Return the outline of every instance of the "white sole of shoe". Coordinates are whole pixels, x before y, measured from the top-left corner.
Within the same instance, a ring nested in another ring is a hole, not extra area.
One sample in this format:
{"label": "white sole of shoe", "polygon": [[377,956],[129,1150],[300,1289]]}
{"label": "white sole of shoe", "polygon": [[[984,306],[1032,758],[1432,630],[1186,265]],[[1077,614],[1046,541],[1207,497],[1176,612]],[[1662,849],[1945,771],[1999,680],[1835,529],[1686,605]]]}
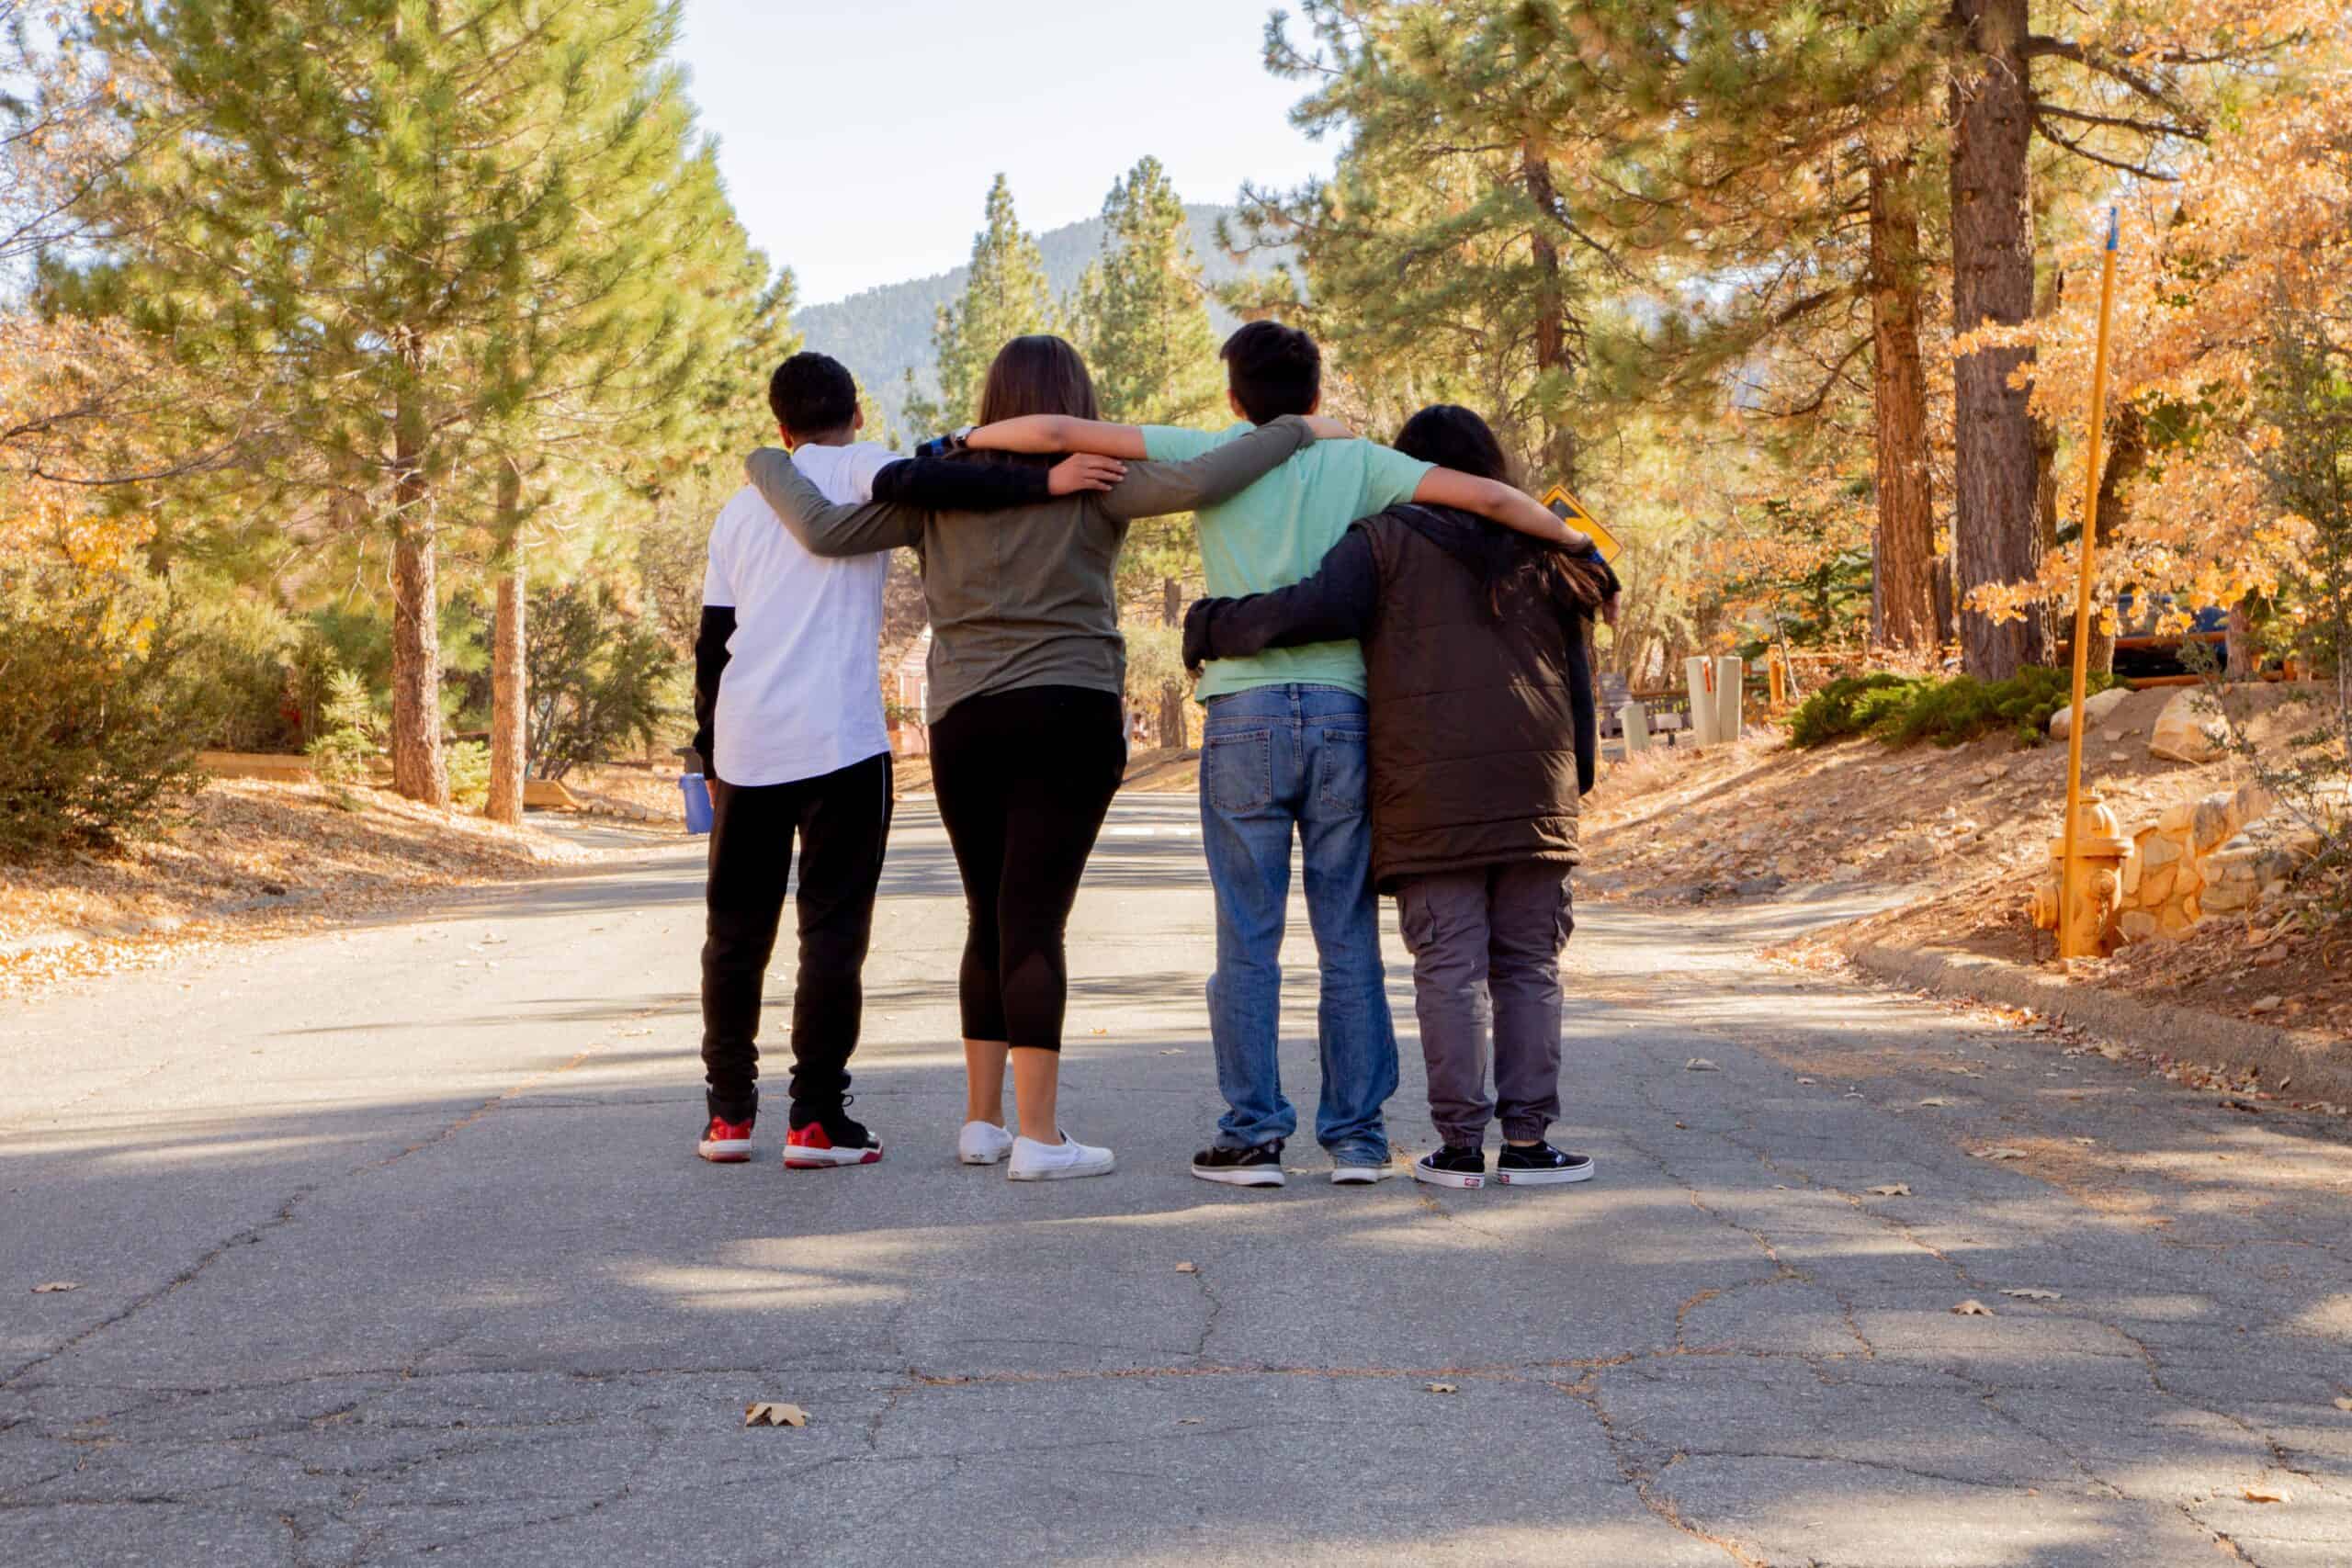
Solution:
{"label": "white sole of shoe", "polygon": [[1207,1168],[1195,1164],[1191,1167],[1192,1174],[1197,1179],[1219,1184],[1255,1188],[1277,1188],[1285,1184],[1285,1174],[1280,1167],[1224,1168]]}
{"label": "white sole of shoe", "polygon": [[1017,1181],[1039,1181],[1083,1179],[1108,1175],[1115,1171],[1115,1158],[1107,1158],[1101,1161],[1076,1162],[1028,1168],[1008,1167],[1008,1179]]}
{"label": "white sole of shoe", "polygon": [[1520,1170],[1498,1169],[1495,1179],[1499,1184],[1518,1186],[1567,1184],[1587,1181],[1594,1176],[1595,1165],[1589,1163],[1581,1167],[1566,1170]]}
{"label": "white sole of shoe", "polygon": [[699,1143],[698,1153],[701,1158],[711,1163],[746,1163],[752,1158],[752,1149],[750,1140],[706,1141]]}
{"label": "white sole of shoe", "polygon": [[967,1166],[989,1166],[1003,1163],[1009,1156],[1009,1148],[1001,1152],[974,1154],[959,1148],[957,1155],[958,1163]]}
{"label": "white sole of shoe", "polygon": [[1411,1169],[1415,1180],[1427,1184],[1461,1190],[1475,1190],[1483,1188],[1487,1178],[1483,1174],[1461,1173],[1432,1169],[1417,1162]]}
{"label": "white sole of shoe", "polygon": [[1390,1179],[1396,1175],[1396,1168],[1393,1164],[1378,1166],[1339,1166],[1334,1168],[1329,1177],[1334,1185],[1373,1184]]}
{"label": "white sole of shoe", "polygon": [[788,1147],[782,1162],[787,1169],[817,1169],[860,1166],[878,1163],[882,1157],[882,1150],[842,1148],[822,1150]]}

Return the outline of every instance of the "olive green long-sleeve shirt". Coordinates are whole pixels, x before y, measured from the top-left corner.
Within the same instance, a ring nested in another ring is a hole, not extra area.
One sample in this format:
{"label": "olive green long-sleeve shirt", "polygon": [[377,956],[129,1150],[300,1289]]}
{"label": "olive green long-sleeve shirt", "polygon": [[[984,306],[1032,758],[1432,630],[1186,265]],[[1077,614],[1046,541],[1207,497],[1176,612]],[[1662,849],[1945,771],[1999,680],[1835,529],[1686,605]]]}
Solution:
{"label": "olive green long-sleeve shirt", "polygon": [[919,554],[933,640],[929,658],[931,721],[935,722],[964,697],[1026,687],[1060,684],[1118,693],[1124,691],[1125,654],[1114,587],[1114,562],[1131,521],[1193,510],[1227,500],[1284,462],[1314,439],[1303,420],[1287,417],[1182,463],[1129,462],[1124,480],[1109,491],[1058,497],[1046,503],[986,513],[935,512],[888,502],[833,505],[775,448],[760,448],[745,460],[746,476],[801,545],[814,555],[842,558],[907,546]]}

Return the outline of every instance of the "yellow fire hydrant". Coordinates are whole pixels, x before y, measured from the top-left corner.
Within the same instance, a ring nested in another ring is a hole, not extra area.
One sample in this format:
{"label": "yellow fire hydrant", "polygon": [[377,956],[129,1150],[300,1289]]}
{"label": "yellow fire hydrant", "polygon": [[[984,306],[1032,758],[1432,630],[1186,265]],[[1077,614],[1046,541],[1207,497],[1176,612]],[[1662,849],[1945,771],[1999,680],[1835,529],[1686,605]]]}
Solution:
{"label": "yellow fire hydrant", "polygon": [[[2075,820],[2077,868],[2072,909],[2065,912],[2068,926],[2062,939],[2062,952],[2104,954],[2112,947],[2112,932],[2120,910],[2125,864],[2137,850],[2135,840],[2123,834],[2115,813],[2096,794],[2086,794],[2081,800]],[[2031,910],[2036,929],[2054,931],[2060,929],[2064,847],[2064,832],[2050,842],[2051,869],[2034,891]]]}

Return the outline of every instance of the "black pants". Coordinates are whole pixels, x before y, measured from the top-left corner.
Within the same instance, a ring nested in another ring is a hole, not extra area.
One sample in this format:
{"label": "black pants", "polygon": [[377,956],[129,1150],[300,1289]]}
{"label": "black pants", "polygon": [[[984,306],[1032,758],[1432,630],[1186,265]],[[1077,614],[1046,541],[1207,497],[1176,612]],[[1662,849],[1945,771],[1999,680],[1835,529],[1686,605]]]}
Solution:
{"label": "black pants", "polygon": [[846,1065],[858,1041],[864,1003],[861,979],[892,810],[892,761],[887,752],[828,774],[780,785],[736,786],[711,780],[715,818],[710,844],[707,936],[702,956],[703,1049],[709,1113],[733,1121],[748,1120],[757,1111],[757,1037],[765,974],[776,938],[797,834],[800,860],[797,903],[798,953],[793,1005],[791,1099],[796,1112],[820,1113],[839,1109],[850,1081]]}
{"label": "black pants", "polygon": [[957,862],[967,897],[969,926],[958,986],[965,1038],[1059,1050],[1067,995],[1065,929],[1088,858],[1125,768],[1119,696],[1088,688],[1045,685],[966,698],[932,727],[933,766],[939,808]]}

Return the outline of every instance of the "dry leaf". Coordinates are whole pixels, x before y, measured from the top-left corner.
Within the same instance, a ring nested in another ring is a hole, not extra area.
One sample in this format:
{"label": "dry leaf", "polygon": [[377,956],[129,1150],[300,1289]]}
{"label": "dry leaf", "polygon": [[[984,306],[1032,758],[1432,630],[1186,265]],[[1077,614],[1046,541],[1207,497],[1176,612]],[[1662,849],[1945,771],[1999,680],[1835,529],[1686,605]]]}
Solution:
{"label": "dry leaf", "polygon": [[1921,1100],[1917,1102],[1920,1107],[1948,1107],[1951,1102],[1946,1099],[1939,1097],[1929,1097]]}
{"label": "dry leaf", "polygon": [[1449,1382],[1431,1382],[1426,1386],[1427,1392],[1439,1394],[1451,1394],[1458,1392],[1458,1385]]}
{"label": "dry leaf", "polygon": [[1195,1425],[1204,1423],[1204,1417],[1183,1417],[1177,1420],[1176,1425]]}
{"label": "dry leaf", "polygon": [[2339,1396],[2334,1402],[2335,1407],[2340,1410],[2352,1412],[2352,1397],[2345,1397]]}
{"label": "dry leaf", "polygon": [[74,1291],[79,1288],[79,1281],[56,1280],[40,1283],[32,1287],[32,1293],[58,1293]]}
{"label": "dry leaf", "polygon": [[1911,1190],[1906,1183],[1890,1183],[1872,1187],[1867,1190],[1872,1195],[1890,1198],[1911,1195]]}
{"label": "dry leaf", "polygon": [[1164,1055],[1172,1055],[1185,1054],[1182,1048],[1166,1048],[1158,1053]]}
{"label": "dry leaf", "polygon": [[1810,1086],[1816,1084],[1816,1079],[1810,1077],[1798,1077],[1794,1081],[1801,1086]]}
{"label": "dry leaf", "polygon": [[755,1403],[747,1407],[744,1425],[748,1427],[760,1426],[804,1427],[809,1423],[808,1414],[797,1404],[783,1403]]}
{"label": "dry leaf", "polygon": [[1187,1274],[1196,1274],[1198,1270],[1197,1265],[1190,1261],[1181,1261],[1175,1265],[1175,1271]]}
{"label": "dry leaf", "polygon": [[2025,1150],[2004,1146],[1972,1152],[1975,1157],[1995,1161],[2006,1161],[2022,1159],[2028,1157]]}
{"label": "dry leaf", "polygon": [[2242,1495],[2247,1502],[2258,1504],[2284,1504],[2287,1500],[2286,1495],[2260,1486],[2250,1485],[2243,1488]]}
{"label": "dry leaf", "polygon": [[1711,1072],[1720,1070],[1714,1062],[1707,1058],[1695,1056],[1686,1061],[1686,1070],[1690,1071]]}
{"label": "dry leaf", "polygon": [[2013,1298],[2036,1301],[2052,1301],[2064,1299],[2062,1292],[2047,1289],[2026,1287],[2022,1288],[2004,1288],[2000,1293]]}
{"label": "dry leaf", "polygon": [[1107,1027],[1095,1027],[1091,1032],[1092,1035],[1098,1037],[1107,1036],[1109,1032]]}
{"label": "dry leaf", "polygon": [[1950,1311],[1955,1314],[1975,1316],[1986,1316],[1995,1315],[1989,1308],[1980,1302],[1972,1298],[1954,1305]]}

